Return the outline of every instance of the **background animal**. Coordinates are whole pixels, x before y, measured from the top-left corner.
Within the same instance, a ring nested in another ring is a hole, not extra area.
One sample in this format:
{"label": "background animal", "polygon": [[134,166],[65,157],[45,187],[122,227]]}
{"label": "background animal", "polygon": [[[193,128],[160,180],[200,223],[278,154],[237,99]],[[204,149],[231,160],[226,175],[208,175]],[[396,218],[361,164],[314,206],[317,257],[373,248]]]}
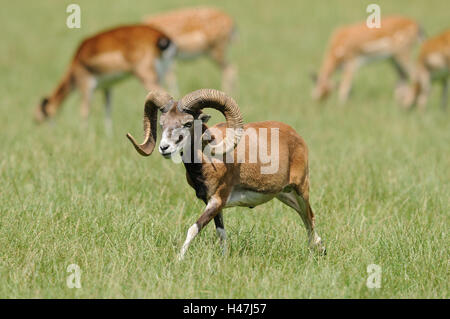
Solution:
{"label": "background animal", "polygon": [[330,94],[334,87],[331,77],[337,70],[342,69],[342,73],[338,90],[340,103],[346,102],[351,91],[354,74],[362,64],[379,59],[390,59],[399,77],[396,90],[396,95],[399,99],[406,87],[409,76],[412,72],[411,51],[414,46],[422,36],[418,22],[408,18],[397,16],[382,16],[380,28],[369,28],[366,23],[354,24],[337,28],[332,34],[319,72],[315,78],[315,86],[312,92],[312,97],[316,100],[323,100]]}
{"label": "background animal", "polygon": [[116,82],[126,76],[132,74],[138,78],[146,89],[150,90],[159,86],[159,82],[163,78],[167,68],[174,56],[176,48],[168,36],[154,28],[144,25],[132,25],[118,27],[99,33],[82,41],[74,55],[65,74],[55,89],[49,96],[44,98],[35,111],[35,119],[39,122],[54,116],[67,96],[75,88],[79,90],[82,98],[81,107],[81,114],[84,119],[88,118],[93,93],[96,88],[101,88],[104,93],[108,127],[111,127],[111,86]]}
{"label": "background animal", "polygon": [[[237,71],[236,66],[229,61],[228,53],[236,28],[233,18],[222,10],[216,8],[206,7],[195,7],[174,10],[149,16],[145,18],[144,23],[162,30],[171,37],[176,44],[178,49],[177,54],[177,59],[190,59],[202,56],[208,56],[220,69],[222,73],[222,90],[231,94],[236,81]],[[167,77],[169,91],[176,96],[178,95],[178,87],[175,72],[172,68]]]}
{"label": "background animal", "polygon": [[440,81],[442,86],[442,92],[441,105],[444,110],[448,103],[448,92],[450,68],[450,30],[447,30],[434,37],[430,38],[422,44],[419,55],[415,72],[413,79],[413,84],[405,98],[404,104],[409,109],[417,103],[420,109],[424,109],[427,103],[431,89],[432,80]]}

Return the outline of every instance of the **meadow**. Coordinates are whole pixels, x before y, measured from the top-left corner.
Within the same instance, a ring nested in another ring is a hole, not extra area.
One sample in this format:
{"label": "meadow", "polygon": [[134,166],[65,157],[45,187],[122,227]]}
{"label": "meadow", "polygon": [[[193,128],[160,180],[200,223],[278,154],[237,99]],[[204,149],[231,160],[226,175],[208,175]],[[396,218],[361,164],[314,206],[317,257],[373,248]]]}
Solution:
{"label": "meadow", "polygon": [[[82,11],[81,29],[67,29],[65,7],[74,1],[17,1],[4,3],[0,12],[0,138],[0,298],[449,298],[450,112],[439,109],[440,87],[434,85],[427,111],[404,112],[393,99],[396,75],[388,61],[367,65],[357,73],[351,99],[346,105],[338,105],[336,93],[324,104],[314,103],[310,96],[312,84],[308,73],[318,70],[330,32],[337,26],[367,19],[366,7],[371,1],[222,1],[213,3],[232,15],[237,21],[239,36],[230,53],[239,70],[239,85],[234,97],[239,104],[246,122],[269,120],[281,121],[293,126],[308,143],[310,154],[311,205],[316,215],[317,231],[327,245],[328,254],[322,258],[309,252],[304,226],[296,212],[276,200],[252,209],[236,208],[224,210],[224,221],[228,234],[229,254],[222,258],[213,222],[195,239],[183,262],[175,261],[188,229],[200,215],[204,206],[186,182],[184,168],[156,153],[146,159],[138,155],[125,137],[126,132],[141,137],[143,104],[146,92],[137,80],[132,78],[117,85],[113,91],[113,135],[105,135],[102,93],[96,93],[88,127],[81,125],[79,94],[72,94],[53,123],[38,126],[32,122],[32,112],[41,98],[52,90],[65,71],[76,47],[84,37],[111,26],[137,22],[145,15],[189,5],[184,1],[77,1]],[[429,36],[449,27],[449,4],[446,0],[403,1],[377,1],[383,14],[402,14],[419,20]],[[220,88],[220,72],[208,59],[178,64],[177,72],[181,94],[205,87]],[[369,264],[379,265],[382,270],[381,288],[369,289],[366,285]],[[66,283],[69,264],[78,264],[81,270],[81,289],[69,289]],[[224,121],[218,112],[213,111],[213,122]],[[206,1],[189,1],[190,5],[213,4]]]}

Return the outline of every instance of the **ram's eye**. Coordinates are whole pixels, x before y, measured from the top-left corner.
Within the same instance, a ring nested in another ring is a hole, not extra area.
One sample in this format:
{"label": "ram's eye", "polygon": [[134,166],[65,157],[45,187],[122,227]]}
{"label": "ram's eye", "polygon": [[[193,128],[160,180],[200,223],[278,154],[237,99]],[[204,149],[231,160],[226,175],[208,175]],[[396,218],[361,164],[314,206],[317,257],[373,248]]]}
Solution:
{"label": "ram's eye", "polygon": [[182,125],[187,128],[193,127],[192,126],[192,122],[187,122]]}

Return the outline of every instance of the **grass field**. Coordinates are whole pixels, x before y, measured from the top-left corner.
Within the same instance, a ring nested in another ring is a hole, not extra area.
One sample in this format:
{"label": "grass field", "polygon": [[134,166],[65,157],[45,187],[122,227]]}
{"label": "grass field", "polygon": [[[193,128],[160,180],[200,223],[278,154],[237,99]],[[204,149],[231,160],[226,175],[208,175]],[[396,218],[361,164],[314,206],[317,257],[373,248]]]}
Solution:
{"label": "grass field", "polygon": [[[65,26],[67,1],[19,1],[4,3],[0,12],[0,125],[0,298],[392,298],[449,298],[450,114],[439,109],[440,87],[435,86],[426,112],[405,112],[399,109],[392,98],[396,75],[387,61],[369,65],[357,73],[351,101],[344,106],[338,105],[336,94],[324,105],[314,104],[310,97],[311,83],[308,74],[320,65],[329,34],[335,26],[367,19],[366,6],[374,1],[229,1],[213,2],[234,16],[239,26],[239,37],[230,55],[239,68],[239,88],[235,95],[246,121],[277,120],[290,124],[306,139],[310,150],[311,203],[316,215],[317,230],[326,243],[329,255],[319,258],[308,251],[306,233],[297,212],[275,200],[254,209],[236,208],[226,210],[224,216],[230,247],[228,257],[222,258],[212,222],[193,242],[183,263],[176,262],[176,255],[184,240],[188,228],[200,216],[203,206],[186,182],[184,169],[156,153],[147,159],[139,156],[124,136],[128,132],[141,137],[143,103],[146,93],[137,80],[131,79],[118,85],[113,92],[114,137],[105,136],[102,94],[96,94],[88,128],[81,126],[78,94],[71,96],[52,125],[37,126],[32,121],[32,112],[40,98],[51,91],[64,72],[77,45],[82,38],[110,26],[138,21],[143,15],[179,7],[184,1],[96,1],[78,1],[82,10],[82,29],[69,29]],[[449,27],[449,4],[446,0],[406,1],[377,1],[383,14],[400,13],[420,20],[429,36]],[[204,59],[189,63],[180,63],[177,71],[181,94],[203,87],[220,88],[220,74],[210,61]],[[378,264],[382,270],[382,286],[378,289],[367,289],[368,264]],[[81,267],[81,289],[69,289],[66,284],[70,263]],[[214,122],[224,121],[215,111]],[[196,5],[207,1],[190,1]]]}

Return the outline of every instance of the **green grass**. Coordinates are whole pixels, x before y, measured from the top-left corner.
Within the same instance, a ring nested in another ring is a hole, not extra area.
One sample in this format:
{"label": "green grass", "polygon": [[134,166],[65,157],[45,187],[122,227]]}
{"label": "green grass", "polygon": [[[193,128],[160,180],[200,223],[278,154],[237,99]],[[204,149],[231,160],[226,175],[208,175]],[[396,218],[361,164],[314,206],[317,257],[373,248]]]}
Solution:
{"label": "green grass", "polygon": [[[175,258],[189,227],[200,216],[203,206],[185,180],[184,168],[155,154],[148,158],[139,157],[125,137],[127,131],[140,137],[145,91],[135,79],[123,82],[113,92],[114,133],[111,139],[104,134],[102,94],[96,94],[88,128],[81,127],[78,94],[71,96],[53,125],[36,126],[32,122],[32,111],[39,99],[53,88],[64,72],[77,45],[82,38],[109,26],[137,21],[146,14],[179,7],[184,1],[107,1],[78,1],[82,9],[82,28],[70,30],[65,27],[67,1],[17,1],[4,4],[0,13],[0,126],[0,298],[135,298],[449,298],[450,114],[438,109],[440,88],[434,87],[427,112],[404,113],[394,103],[393,92],[396,76],[387,62],[365,66],[356,76],[352,98],[346,106],[339,106],[335,94],[324,106],[311,102],[309,72],[318,69],[330,31],[337,25],[366,19],[367,1],[229,1],[217,3],[234,16],[239,26],[239,38],[230,55],[239,68],[239,89],[235,95],[246,121],[277,120],[290,124],[305,138],[310,148],[311,202],[316,215],[317,230],[327,243],[328,255],[322,258],[309,254],[305,230],[297,213],[278,201],[272,201],[255,209],[235,208],[226,210],[224,216],[230,247],[229,256],[222,258],[212,223],[193,242],[184,262],[176,263]],[[399,13],[419,19],[430,36],[448,27],[448,1],[380,1],[382,14]],[[220,74],[209,60],[200,60],[192,63],[180,63],[178,70],[180,91],[184,94],[201,87],[220,88]],[[373,263],[382,266],[382,286],[379,290],[366,288],[367,266]],[[77,263],[82,269],[81,289],[68,289],[66,267]],[[215,112],[215,122],[223,120]]]}

